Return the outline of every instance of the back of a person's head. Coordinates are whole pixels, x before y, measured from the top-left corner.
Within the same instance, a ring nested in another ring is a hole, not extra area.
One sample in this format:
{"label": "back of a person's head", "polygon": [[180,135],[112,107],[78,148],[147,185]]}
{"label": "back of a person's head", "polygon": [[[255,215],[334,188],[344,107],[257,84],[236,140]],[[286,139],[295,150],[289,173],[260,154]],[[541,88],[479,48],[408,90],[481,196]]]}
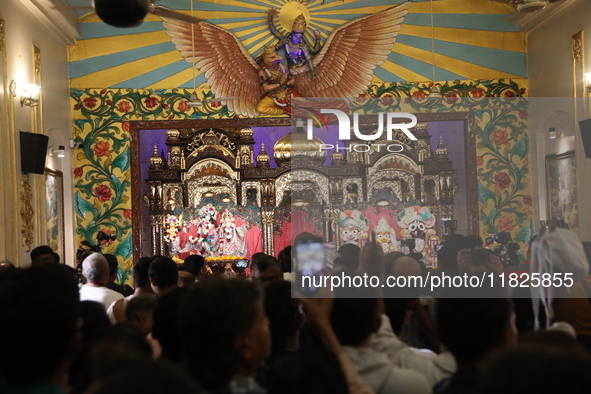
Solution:
{"label": "back of a person's head", "polygon": [[149,268],[154,259],[153,257],[140,257],[136,262],[133,267],[132,274],[135,288],[139,288],[144,287],[149,284]]}
{"label": "back of a person's head", "polygon": [[193,274],[187,271],[179,271],[178,274],[179,275],[178,282],[178,286],[181,287],[190,288],[194,286],[196,278]]}
{"label": "back of a person's head", "polygon": [[154,282],[158,288],[162,290],[177,286],[178,282],[178,268],[175,262],[171,258],[165,257],[159,257],[152,262],[149,267],[149,276]]}
{"label": "back of a person's head", "polygon": [[464,243],[465,247],[469,249],[473,249],[476,247],[481,247],[485,244],[484,243],[481,237],[477,235],[468,235],[464,237]]}
{"label": "back of a person's head", "polygon": [[259,272],[263,272],[267,270],[272,267],[276,267],[280,269],[277,259],[275,257],[268,255],[264,255],[259,258],[256,264],[255,266],[254,264],[254,269]]}
{"label": "back of a person's head", "polygon": [[405,256],[405,254],[401,252],[395,251],[394,252],[390,252],[385,254],[383,258],[384,267],[384,271],[385,275],[390,275],[392,267],[395,261],[399,258]]}
{"label": "back of a person's head", "polygon": [[112,277],[117,275],[119,265],[116,256],[112,254],[105,254],[103,255],[107,261],[109,268],[109,276]]}
{"label": "back of a person's head", "polygon": [[292,246],[290,245],[282,249],[278,255],[278,262],[283,273],[284,272],[292,272],[292,261],[291,257],[292,251]]}
{"label": "back of a person's head", "polygon": [[102,367],[96,375],[95,380],[92,385],[94,394],[127,394],[131,393],[154,394],[170,393],[179,394],[197,394],[201,392],[198,386],[185,375],[182,371],[164,362],[150,360],[150,358],[125,356],[117,359]]}
{"label": "back of a person's head", "polygon": [[345,244],[344,244],[338,249],[337,254],[342,257],[348,258],[352,258],[359,261],[361,249],[359,246],[353,244],[347,243]]}
{"label": "back of a person's head", "polygon": [[153,337],[159,341],[162,349],[162,357],[173,363],[180,363],[182,359],[182,343],[180,339],[179,322],[180,311],[182,302],[189,292],[189,288],[176,288],[158,297],[153,312],[153,324],[152,333]]}
{"label": "back of a person's head", "polygon": [[111,327],[111,324],[107,315],[103,304],[92,301],[82,301],[80,304],[80,316],[82,320],[82,325],[81,330],[83,342],[86,344],[93,342],[102,335],[105,330]]}
{"label": "back of a person's head", "polygon": [[562,393],[577,394],[585,394],[589,392],[588,374],[591,369],[591,356],[583,350],[570,348],[564,348],[537,343],[527,343],[495,352],[485,361],[480,376],[478,387],[478,392],[484,394],[520,394],[525,393],[548,394]]}
{"label": "back of a person's head", "polygon": [[350,272],[356,272],[359,266],[359,260],[354,258],[348,257],[336,257],[333,262],[333,265],[335,269],[339,268],[339,267],[345,271]]}
{"label": "back of a person's head", "polygon": [[184,264],[186,271],[191,273],[192,274],[196,277],[197,277],[203,268],[205,264],[205,260],[203,256],[197,255],[190,255],[184,260]]}
{"label": "back of a person's head", "polygon": [[13,275],[16,273],[16,269],[15,265],[10,262],[6,260],[4,261],[0,261],[0,285],[3,283],[7,282],[12,279]]}
{"label": "back of a person's head", "polygon": [[44,262],[55,263],[53,255],[54,253],[52,248],[46,245],[42,245],[33,249],[30,253],[31,262],[34,264],[39,262],[41,261],[37,261],[40,256],[47,255],[51,255],[51,258],[47,257],[47,261],[42,261]]}
{"label": "back of a person's head", "polygon": [[[341,344],[351,346],[358,346],[368,338],[375,331],[377,318],[377,302],[375,289],[368,287],[353,287],[347,288],[339,288],[335,289],[335,299],[331,313],[330,319],[332,327]],[[362,277],[353,275],[353,279]]]}
{"label": "back of a person's head", "polygon": [[122,322],[110,327],[104,331],[99,340],[95,341],[90,353],[91,365],[95,371],[99,371],[106,365],[122,357],[131,356],[143,357],[147,359],[152,356],[152,349],[146,340],[143,332],[138,328],[126,322]]}
{"label": "back of a person's head", "polygon": [[269,394],[345,394],[349,392],[347,382],[340,363],[334,354],[320,347],[315,347],[287,355],[278,360],[271,365],[267,375],[267,388]]}
{"label": "back of a person's head", "polygon": [[249,332],[254,326],[258,317],[260,308],[260,295],[257,286],[250,281],[239,279],[227,279],[213,276],[197,283],[187,296],[181,308],[181,333],[185,362],[189,373],[202,385],[209,390],[216,390],[225,387],[236,372],[241,359],[235,348],[235,342],[238,337]]}
{"label": "back of a person's head", "polygon": [[446,296],[439,299],[437,306],[437,328],[441,342],[450,350],[459,364],[465,365],[474,364],[480,361],[495,348],[504,346],[511,328],[512,303],[508,298],[479,298],[475,297],[478,293],[474,291],[462,291],[453,289]]}
{"label": "back of a person's head", "polygon": [[102,254],[98,253],[93,253],[85,258],[83,265],[83,271],[84,275],[89,282],[100,282],[106,278],[108,278],[109,272],[109,268],[108,263],[106,259]]}
{"label": "back of a person's head", "polygon": [[466,237],[461,234],[454,234],[446,236],[445,241],[445,245],[451,245],[455,247],[459,250],[466,248],[465,238]]}
{"label": "back of a person's head", "polygon": [[17,384],[39,384],[53,378],[64,360],[74,356],[73,351],[79,315],[79,291],[77,282],[54,265],[43,265],[17,271],[11,280],[0,287],[0,349],[0,373],[4,383]]}
{"label": "back of a person's head", "polygon": [[[126,321],[131,322],[136,314],[139,313],[153,312],[156,306],[156,299],[155,295],[140,295],[132,298],[127,304],[125,311],[125,317]],[[166,296],[166,294],[161,297],[161,298]]]}
{"label": "back of a person's head", "polygon": [[264,305],[265,313],[269,321],[269,326],[271,334],[272,356],[275,357],[281,354],[285,351],[286,343],[289,338],[297,333],[301,323],[302,318],[298,304],[291,296],[291,282],[280,280],[269,283],[264,289]]}
{"label": "back of a person's head", "polygon": [[251,266],[254,267],[258,264],[259,260],[265,256],[269,256],[266,253],[262,252],[258,252],[254,254],[253,254],[251,258]]}

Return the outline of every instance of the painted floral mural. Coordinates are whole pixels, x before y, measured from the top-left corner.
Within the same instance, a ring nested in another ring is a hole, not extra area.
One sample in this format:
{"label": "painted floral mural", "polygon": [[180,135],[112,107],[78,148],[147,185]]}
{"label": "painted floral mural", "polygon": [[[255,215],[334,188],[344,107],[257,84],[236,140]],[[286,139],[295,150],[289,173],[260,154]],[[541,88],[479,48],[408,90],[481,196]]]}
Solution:
{"label": "painted floral mural", "polygon": [[[133,256],[131,196],[129,121],[148,120],[216,119],[236,117],[219,103],[209,103],[195,109],[187,105],[191,92],[184,89],[159,90],[105,89],[71,89],[74,124],[74,139],[79,145],[74,160],[76,225],[77,243],[83,240],[94,242],[99,231],[116,236],[116,240],[102,244],[103,253],[116,254],[123,268],[119,273],[120,284],[130,279]],[[501,80],[483,81],[457,81],[438,84],[444,98],[437,100],[426,99],[432,85],[423,83],[385,83],[371,86],[366,93],[357,98],[355,106],[366,113],[381,112],[384,106],[391,107],[400,98],[417,113],[460,111],[473,111],[476,117],[479,212],[480,232],[482,236],[508,230],[524,251],[533,231],[532,218],[531,175],[529,171],[529,144],[526,100],[522,99],[526,92],[526,80]],[[481,89],[459,95],[452,92],[459,89]],[[199,97],[212,98],[212,93],[199,91]]]}

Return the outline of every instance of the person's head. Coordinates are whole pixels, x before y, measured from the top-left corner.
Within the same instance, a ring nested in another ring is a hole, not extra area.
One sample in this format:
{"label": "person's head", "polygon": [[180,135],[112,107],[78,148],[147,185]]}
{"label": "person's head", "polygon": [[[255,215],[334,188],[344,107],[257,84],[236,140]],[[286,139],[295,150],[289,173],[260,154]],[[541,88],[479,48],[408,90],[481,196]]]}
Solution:
{"label": "person's head", "polygon": [[110,274],[108,263],[106,259],[102,254],[98,253],[94,253],[85,258],[83,265],[83,273],[86,278],[89,282],[93,282],[103,284],[107,283]]}
{"label": "person's head", "polygon": [[263,285],[272,281],[282,279],[282,273],[279,265],[277,259],[272,256],[264,255],[259,258],[257,264],[253,266],[253,276],[255,280],[259,283]]}
{"label": "person's head", "polygon": [[78,283],[54,265],[42,265],[17,271],[11,280],[0,287],[0,323],[0,362],[0,371],[4,384],[40,384],[56,382],[57,378],[62,378],[77,353],[80,337],[78,329],[79,315],[79,294]]}
{"label": "person's head", "polygon": [[149,268],[154,259],[155,258],[149,257],[140,257],[136,262],[133,267],[132,274],[133,279],[135,288],[142,288],[151,291],[151,286],[149,278]]}
{"label": "person's head", "polygon": [[171,258],[165,257],[158,257],[149,265],[149,276],[151,285],[154,292],[159,295],[164,292],[170,290],[178,286],[178,268],[175,262]]}
{"label": "person's head", "polygon": [[31,265],[43,264],[47,263],[51,264],[55,263],[54,254],[53,250],[48,245],[43,245],[35,248],[30,252],[31,261]]}
{"label": "person's head", "polygon": [[178,274],[178,287],[192,288],[195,284],[195,277],[192,273],[185,271],[179,271]]}
{"label": "person's head", "polygon": [[89,344],[93,342],[103,334],[106,329],[110,328],[111,324],[107,315],[103,304],[92,301],[80,301],[80,316],[82,323],[81,329],[80,329],[82,336],[82,340],[84,344]]}
{"label": "person's head", "polygon": [[459,366],[474,365],[484,359],[492,350],[515,344],[517,336],[517,330],[515,326],[515,317],[510,299],[503,298],[477,298],[478,293],[453,290],[446,296],[440,299],[437,305],[437,328],[442,344],[448,348],[456,359]]}
{"label": "person's head", "polygon": [[119,266],[118,261],[115,255],[111,254],[105,254],[103,255],[107,261],[109,268],[109,277],[108,282],[113,282],[117,279],[118,269]]}
{"label": "person's head", "polygon": [[[330,317],[331,324],[336,336],[341,344],[356,347],[366,346],[368,340],[374,332],[378,329],[380,322],[379,316],[377,314],[377,302],[375,289],[362,286],[361,287],[339,288],[335,290],[335,299]],[[352,283],[357,278],[362,278],[359,276],[353,276]]]}
{"label": "person's head", "polygon": [[356,272],[359,266],[359,260],[354,258],[348,257],[338,257],[334,259],[333,264],[333,269],[336,270],[341,269],[348,272]]}
{"label": "person's head", "polygon": [[400,257],[405,256],[405,254],[401,252],[396,251],[394,252],[390,252],[385,254],[383,258],[385,275],[389,275],[390,271],[391,273],[392,266],[396,260]]}
{"label": "person's head", "polygon": [[313,347],[300,352],[288,354],[271,365],[267,375],[267,384],[268,394],[345,394],[349,392],[347,382],[338,358],[331,352],[320,347]]}
{"label": "person's head", "polygon": [[453,235],[448,235],[445,239],[445,245],[452,245],[458,249],[459,250],[466,248],[465,239],[464,235],[458,234],[451,234]]}
{"label": "person's head", "polygon": [[347,243],[345,244],[344,244],[338,249],[337,254],[339,257],[352,258],[358,261],[360,257],[361,248],[355,244]]}
{"label": "person's head", "polygon": [[0,285],[5,282],[9,281],[12,277],[16,271],[16,267],[10,262],[6,260],[2,261],[0,261]]}
{"label": "person's head", "polygon": [[269,354],[270,344],[268,321],[265,316],[258,287],[251,282],[241,279],[225,279],[213,276],[198,282],[185,299],[181,314],[181,333],[185,362],[189,373],[209,391],[224,388],[235,374],[253,375],[256,368],[262,364]]}
{"label": "person's head", "polygon": [[[271,357],[275,358],[285,353],[288,345],[288,341],[297,336],[301,327],[304,322],[304,317],[300,310],[298,302],[291,297],[291,283],[283,280],[279,280],[270,283],[264,287],[264,305],[265,313],[269,321],[269,326],[271,334],[272,353]],[[298,349],[288,349],[292,351]]]}
{"label": "person's head", "polygon": [[482,247],[484,243],[481,237],[477,235],[468,235],[464,237],[464,246],[469,249],[473,249],[476,247]]}
{"label": "person's head", "polygon": [[151,358],[152,354],[152,349],[146,340],[143,332],[138,328],[125,322],[109,327],[93,345],[90,354],[90,361],[96,372],[100,371],[103,367],[123,357],[137,356],[147,359]]}
{"label": "person's head", "polygon": [[281,250],[278,256],[278,262],[280,266],[282,272],[292,272],[292,263],[291,258],[292,248],[290,244],[289,246],[288,246]]}
{"label": "person's head", "polygon": [[61,258],[59,254],[54,252],[53,255],[54,261],[55,262],[53,263],[60,264],[61,260]]}
{"label": "person's head", "polygon": [[153,325],[153,313],[156,306],[156,299],[154,295],[140,295],[133,298],[128,302],[125,311],[125,320],[129,323],[139,328],[146,336],[152,331]]}
{"label": "person's head", "polygon": [[184,264],[186,271],[192,274],[197,280],[202,280],[205,275],[204,264],[205,266],[205,260],[203,256],[197,255],[190,255],[184,260]]}

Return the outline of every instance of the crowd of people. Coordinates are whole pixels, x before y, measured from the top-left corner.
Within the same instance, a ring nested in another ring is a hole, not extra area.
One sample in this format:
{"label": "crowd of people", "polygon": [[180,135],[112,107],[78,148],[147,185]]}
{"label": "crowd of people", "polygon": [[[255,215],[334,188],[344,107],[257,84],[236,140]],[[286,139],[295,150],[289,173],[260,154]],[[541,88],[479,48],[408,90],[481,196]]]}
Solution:
{"label": "crowd of people", "polygon": [[[401,293],[398,289],[365,286],[335,289],[333,294],[306,298],[294,293],[292,267],[297,267],[297,259],[290,246],[276,257],[259,252],[251,258],[251,277],[231,278],[208,273],[203,257],[195,255],[186,259],[182,271],[172,259],[162,256],[142,257],[133,264],[133,287],[117,283],[118,262],[115,256],[92,252],[82,256],[82,282],[76,269],[59,263],[59,257],[46,245],[31,251],[31,267],[17,268],[8,262],[0,262],[0,393],[89,393],[93,394],[150,393],[290,394],[391,393],[587,393],[586,371],[591,370],[591,294],[587,293],[591,279],[583,274],[569,290],[572,297],[555,297],[539,308],[535,297],[490,284],[481,288],[450,288],[431,294],[422,289]],[[395,252],[383,255],[382,248],[372,239],[362,248],[347,243],[340,248],[329,273],[345,272],[352,276],[367,274],[387,276],[508,274],[512,272],[530,272],[529,264],[508,269],[494,253],[481,264],[474,264],[473,249],[483,244],[476,236],[451,236],[438,254],[439,269],[428,273],[418,257]],[[556,259],[555,270],[568,268],[564,255],[551,254],[549,259]],[[565,258],[573,260],[581,255],[569,252]],[[587,252],[585,244],[572,248]],[[583,262],[588,273],[589,258]]]}

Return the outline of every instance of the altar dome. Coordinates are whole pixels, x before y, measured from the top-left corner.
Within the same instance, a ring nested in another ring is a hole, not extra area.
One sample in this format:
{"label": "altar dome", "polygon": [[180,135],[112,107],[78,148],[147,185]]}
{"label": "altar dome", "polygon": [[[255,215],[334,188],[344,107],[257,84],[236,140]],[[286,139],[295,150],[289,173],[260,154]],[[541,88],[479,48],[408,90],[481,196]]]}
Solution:
{"label": "altar dome", "polygon": [[293,132],[278,139],[274,146],[273,155],[278,166],[281,166],[282,163],[287,162],[294,156],[299,155],[305,155],[316,161],[320,164],[324,163],[327,154],[326,150],[322,150],[321,146],[325,144],[322,140],[314,136],[312,140],[308,140],[306,134]]}

